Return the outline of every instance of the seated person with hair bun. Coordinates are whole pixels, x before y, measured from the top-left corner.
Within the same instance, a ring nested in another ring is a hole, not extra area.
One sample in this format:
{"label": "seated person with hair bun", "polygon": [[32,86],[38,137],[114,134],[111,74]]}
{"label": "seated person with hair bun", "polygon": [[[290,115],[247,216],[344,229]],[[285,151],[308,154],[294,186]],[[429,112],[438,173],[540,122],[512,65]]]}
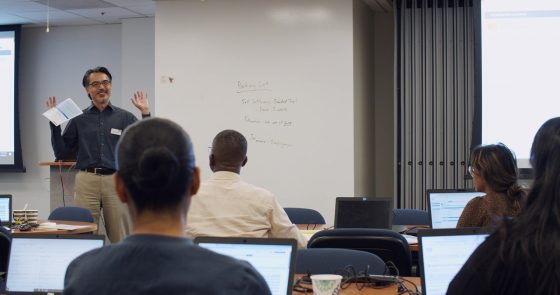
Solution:
{"label": "seated person with hair bun", "polygon": [[137,122],[126,129],[117,146],[116,156],[117,170],[114,176],[118,198],[127,205],[133,223],[133,234],[127,237],[121,242],[87,252],[71,262],[66,272],[64,294],[204,294],[271,294],[267,284],[263,278],[249,263],[209,251],[193,244],[185,235],[185,221],[192,195],[196,193],[200,183],[199,169],[195,165],[193,150],[189,136],[181,127],[168,120],[155,118]]}
{"label": "seated person with hair bun", "polygon": [[471,174],[476,191],[483,192],[487,195],[480,197],[476,197],[469,201],[465,207],[461,215],[457,224],[457,228],[468,227],[482,227],[498,225],[504,218],[509,218],[517,216],[520,212],[521,204],[526,195],[525,190],[517,184],[518,176],[518,170],[515,156],[509,148],[503,144],[498,144],[482,145],[474,148],[471,154],[471,162],[469,168],[469,173]]}

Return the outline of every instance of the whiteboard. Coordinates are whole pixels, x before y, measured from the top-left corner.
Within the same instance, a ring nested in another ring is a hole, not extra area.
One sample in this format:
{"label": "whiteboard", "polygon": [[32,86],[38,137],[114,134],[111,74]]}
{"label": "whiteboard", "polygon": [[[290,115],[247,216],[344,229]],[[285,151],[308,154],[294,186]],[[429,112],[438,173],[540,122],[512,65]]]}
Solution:
{"label": "whiteboard", "polygon": [[156,1],[156,116],[172,119],[180,124],[192,137],[198,164],[202,169],[203,181],[211,174],[208,164],[209,147],[215,135],[225,129],[234,129],[244,134],[248,141],[248,162],[241,172],[243,180],[274,192],[283,207],[304,207],[316,209],[324,215],[328,224],[333,224],[335,197],[354,196],[353,60],[352,1],[328,0],[291,0],[273,1],[251,0],[214,0],[210,1]]}

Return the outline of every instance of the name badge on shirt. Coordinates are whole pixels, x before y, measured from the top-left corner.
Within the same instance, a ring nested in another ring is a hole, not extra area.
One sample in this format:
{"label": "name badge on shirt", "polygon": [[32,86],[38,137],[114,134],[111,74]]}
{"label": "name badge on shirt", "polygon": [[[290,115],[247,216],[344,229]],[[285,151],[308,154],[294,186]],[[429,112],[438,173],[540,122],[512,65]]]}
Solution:
{"label": "name badge on shirt", "polygon": [[119,137],[122,133],[122,130],[113,128],[112,127],[110,133],[115,135],[119,135]]}

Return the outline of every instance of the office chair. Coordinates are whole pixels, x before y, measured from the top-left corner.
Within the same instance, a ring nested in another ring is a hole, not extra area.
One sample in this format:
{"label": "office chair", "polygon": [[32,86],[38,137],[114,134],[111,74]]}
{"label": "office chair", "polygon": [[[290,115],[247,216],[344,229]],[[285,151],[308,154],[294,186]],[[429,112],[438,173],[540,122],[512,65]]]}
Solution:
{"label": "office chair", "polygon": [[50,213],[48,220],[54,220],[75,221],[88,222],[93,223],[94,221],[91,211],[89,209],[78,207],[59,207]]}
{"label": "office chair", "polygon": [[296,261],[296,273],[301,274],[332,274],[337,273],[342,274],[351,266],[356,273],[367,271],[368,274],[383,275],[385,271],[385,264],[383,260],[376,255],[368,252],[349,249],[335,248],[313,248],[309,249],[298,249]]}
{"label": "office chair", "polygon": [[424,225],[429,226],[430,222],[429,213],[425,211],[421,210],[413,209],[393,209],[393,225]]}
{"label": "office chair", "polygon": [[[384,229],[354,228],[337,229],[325,230],[318,232],[311,237],[308,243],[308,248],[341,248],[359,250],[369,252],[375,254],[385,262],[392,261],[400,276],[411,276],[411,252],[407,241],[403,236],[390,230]],[[396,275],[397,271],[391,268],[391,273]]]}
{"label": "office chair", "polygon": [[1,292],[2,285],[5,280],[5,274],[7,271],[8,260],[11,246],[11,239],[8,235],[3,232],[0,232],[0,290]]}
{"label": "office chair", "polygon": [[313,209],[303,208],[284,208],[284,209],[288,216],[290,220],[293,224],[304,224],[323,225],[326,223],[324,217],[317,211]]}

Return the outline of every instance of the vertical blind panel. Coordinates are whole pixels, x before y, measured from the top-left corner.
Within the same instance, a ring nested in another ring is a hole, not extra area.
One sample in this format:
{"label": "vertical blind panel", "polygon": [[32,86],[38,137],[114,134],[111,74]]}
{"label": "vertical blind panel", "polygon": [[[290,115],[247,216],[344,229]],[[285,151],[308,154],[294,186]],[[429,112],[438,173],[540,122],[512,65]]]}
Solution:
{"label": "vertical blind panel", "polygon": [[397,72],[398,128],[397,178],[398,206],[402,208],[411,208],[426,209],[426,189],[463,189],[472,187],[472,182],[465,179],[467,171],[473,114],[474,86],[474,42],[473,7],[471,1],[396,0],[397,63],[395,67]]}

